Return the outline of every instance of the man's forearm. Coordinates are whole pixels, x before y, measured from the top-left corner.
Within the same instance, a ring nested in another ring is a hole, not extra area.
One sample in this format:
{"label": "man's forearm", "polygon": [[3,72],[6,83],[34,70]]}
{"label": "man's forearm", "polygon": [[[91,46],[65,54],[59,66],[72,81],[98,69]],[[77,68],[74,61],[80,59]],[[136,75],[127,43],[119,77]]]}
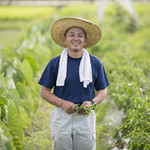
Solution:
{"label": "man's forearm", "polygon": [[51,104],[59,107],[62,107],[63,110],[70,114],[74,112],[76,111],[72,108],[77,105],[73,103],[62,99],[58,97],[50,91],[52,90],[43,86],[41,86],[41,90],[40,94],[42,98]]}
{"label": "man's forearm", "polygon": [[61,107],[61,102],[64,100],[54,95],[51,91],[52,90],[43,86],[41,86],[41,89],[40,94],[42,98],[51,104],[56,106]]}
{"label": "man's forearm", "polygon": [[104,89],[99,91],[98,91],[93,99],[96,104],[98,104],[103,101],[107,94],[107,88]]}

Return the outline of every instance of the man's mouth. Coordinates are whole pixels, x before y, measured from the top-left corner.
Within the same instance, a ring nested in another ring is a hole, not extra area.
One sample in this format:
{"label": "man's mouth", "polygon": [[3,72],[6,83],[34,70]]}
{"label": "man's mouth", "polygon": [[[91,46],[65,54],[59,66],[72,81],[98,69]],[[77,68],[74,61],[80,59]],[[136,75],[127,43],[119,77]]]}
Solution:
{"label": "man's mouth", "polygon": [[75,46],[77,46],[81,43],[79,42],[73,42],[71,43]]}

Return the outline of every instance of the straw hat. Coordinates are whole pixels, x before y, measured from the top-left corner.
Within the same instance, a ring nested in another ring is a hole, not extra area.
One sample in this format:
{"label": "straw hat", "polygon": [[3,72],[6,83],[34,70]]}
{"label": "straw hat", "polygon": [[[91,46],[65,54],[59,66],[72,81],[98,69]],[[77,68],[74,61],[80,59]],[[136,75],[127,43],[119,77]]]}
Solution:
{"label": "straw hat", "polygon": [[85,31],[87,40],[86,45],[85,47],[88,48],[94,45],[100,40],[102,33],[101,29],[95,24],[94,23],[84,19],[75,17],[66,17],[68,18],[63,18],[59,19],[53,23],[50,29],[50,32],[53,40],[59,45],[63,47],[67,47],[64,44],[64,36],[67,30],[73,27],[78,27],[84,30]]}

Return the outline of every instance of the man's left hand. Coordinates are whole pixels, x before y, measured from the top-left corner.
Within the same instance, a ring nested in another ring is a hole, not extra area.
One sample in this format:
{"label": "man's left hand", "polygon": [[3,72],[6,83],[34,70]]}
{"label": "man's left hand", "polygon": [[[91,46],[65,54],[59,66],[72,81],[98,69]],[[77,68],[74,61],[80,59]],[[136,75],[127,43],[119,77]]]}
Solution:
{"label": "man's left hand", "polygon": [[86,108],[86,106],[91,106],[92,105],[91,101],[84,101],[83,104]]}

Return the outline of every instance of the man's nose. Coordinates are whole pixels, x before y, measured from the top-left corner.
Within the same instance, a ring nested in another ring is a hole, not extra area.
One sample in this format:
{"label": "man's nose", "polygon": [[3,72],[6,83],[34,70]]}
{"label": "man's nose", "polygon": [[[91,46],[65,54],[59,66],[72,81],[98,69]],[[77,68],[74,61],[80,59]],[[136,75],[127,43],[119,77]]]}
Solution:
{"label": "man's nose", "polygon": [[74,36],[73,40],[74,39],[75,40],[79,40],[79,37],[78,36]]}
{"label": "man's nose", "polygon": [[78,39],[79,38],[78,34],[74,34],[74,39]]}

